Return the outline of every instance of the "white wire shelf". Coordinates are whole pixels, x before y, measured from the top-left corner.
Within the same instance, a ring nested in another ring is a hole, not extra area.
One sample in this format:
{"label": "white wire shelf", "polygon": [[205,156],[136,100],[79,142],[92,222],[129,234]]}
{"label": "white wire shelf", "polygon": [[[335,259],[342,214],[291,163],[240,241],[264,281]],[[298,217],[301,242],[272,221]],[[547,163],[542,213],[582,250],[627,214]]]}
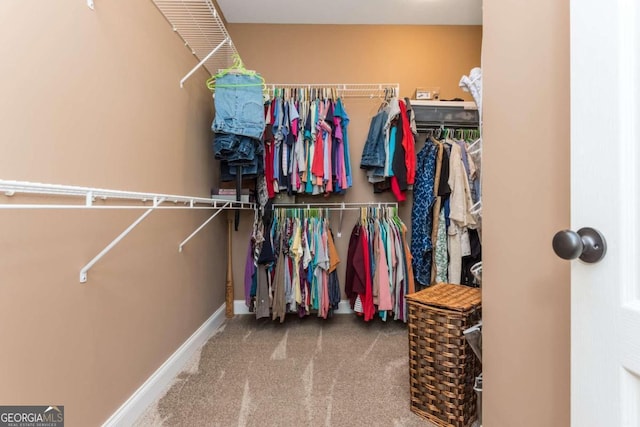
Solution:
{"label": "white wire shelf", "polygon": [[400,87],[399,83],[375,83],[353,84],[338,83],[326,84],[289,83],[275,83],[271,84],[267,84],[267,88],[271,97],[276,89],[321,89],[325,88],[335,90],[340,97],[378,98],[384,97],[391,89],[396,96],[399,94]]}
{"label": "white wire shelf", "polygon": [[229,68],[233,63],[232,56],[238,53],[217,10],[210,0],[153,0],[153,2],[170,24],[172,28],[184,41],[185,45],[200,62],[180,81],[181,88],[184,83],[196,70],[202,66],[211,74],[215,74],[218,69]]}
{"label": "white wire shelf", "polygon": [[[216,209],[223,207],[238,209],[255,209],[255,204],[250,202],[232,201],[225,199],[207,198],[187,196],[115,190],[75,186],[39,183],[23,181],[5,180],[0,180],[0,191],[6,196],[11,196],[22,193],[27,194],[56,196],[65,196],[73,199],[81,196],[83,204],[58,204],[50,203],[55,200],[51,198],[41,199],[27,204],[7,203],[11,200],[5,198],[0,200],[0,209],[36,209],[40,208],[73,209],[146,209],[150,207],[145,203],[152,203],[156,200],[161,200],[163,204],[173,203],[175,206],[163,206],[159,205],[155,208],[162,209],[183,209],[187,208]],[[138,201],[139,205],[117,205],[96,204],[96,202],[119,201]]]}
{"label": "white wire shelf", "polygon": [[[245,209],[255,210],[255,203],[221,199],[152,193],[148,193],[114,190],[96,188],[5,180],[0,180],[0,209],[87,209],[91,210],[112,209],[142,209],[146,211],[138,218],[80,270],[80,283],[86,283],[89,269],[105,255],[150,214],[155,210],[170,209],[205,209],[215,211],[207,220],[179,244],[178,251],[182,252],[185,245],[221,212],[225,210],[232,210]],[[28,203],[15,203],[15,197],[21,194],[31,196]],[[60,198],[64,199],[65,204],[60,202]]]}

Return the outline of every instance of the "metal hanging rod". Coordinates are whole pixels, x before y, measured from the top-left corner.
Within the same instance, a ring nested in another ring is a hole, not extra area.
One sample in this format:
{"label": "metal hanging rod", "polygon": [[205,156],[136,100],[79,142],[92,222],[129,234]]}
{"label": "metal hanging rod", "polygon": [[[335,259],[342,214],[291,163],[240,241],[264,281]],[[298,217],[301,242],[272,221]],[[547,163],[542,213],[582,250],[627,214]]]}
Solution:
{"label": "metal hanging rod", "polygon": [[433,129],[445,128],[466,129],[479,129],[479,123],[460,122],[450,121],[442,121],[440,122],[416,122],[416,124],[418,131]]}
{"label": "metal hanging rod", "polygon": [[[147,210],[80,270],[80,283],[86,283],[89,269],[105,255],[150,214],[155,210],[168,209],[206,209],[216,211],[210,217],[180,244],[178,249],[181,253],[184,246],[214,218],[221,212],[228,209],[248,209],[255,210],[255,203],[220,199],[124,191],[63,185],[37,183],[22,181],[0,180],[0,192],[6,197],[0,197],[0,209],[143,209]],[[36,198],[29,203],[22,204],[14,203],[11,199],[18,194],[24,194],[48,197]],[[82,204],[52,204],[51,199],[56,197],[79,198]],[[113,204],[115,201],[124,201],[130,204]],[[98,205],[94,204],[98,201],[105,204]],[[168,203],[174,206],[161,206]],[[133,205],[129,203],[142,203],[139,205]],[[150,201],[152,206],[147,205]]]}
{"label": "metal hanging rod", "polygon": [[342,83],[338,84],[318,84],[296,83],[289,83],[281,84],[276,83],[267,85],[268,92],[272,95],[275,89],[322,89],[324,88],[336,90],[341,97],[367,97],[371,98],[384,96],[390,88],[396,96],[399,94],[400,87],[399,83],[382,83],[360,84],[346,84]]}
{"label": "metal hanging rod", "polygon": [[325,209],[333,211],[348,210],[358,210],[362,208],[372,207],[381,208],[398,208],[398,202],[369,202],[359,203],[355,203],[304,203],[288,204],[284,203],[280,204],[273,204],[274,209]]}

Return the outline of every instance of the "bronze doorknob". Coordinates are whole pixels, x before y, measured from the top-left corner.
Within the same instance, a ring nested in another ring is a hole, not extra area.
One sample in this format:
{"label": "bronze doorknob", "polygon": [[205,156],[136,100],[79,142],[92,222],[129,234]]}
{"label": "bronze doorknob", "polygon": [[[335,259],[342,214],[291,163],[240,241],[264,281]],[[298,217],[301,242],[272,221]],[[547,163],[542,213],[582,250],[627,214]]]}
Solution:
{"label": "bronze doorknob", "polygon": [[555,253],[561,258],[569,260],[578,258],[587,263],[595,263],[600,261],[606,254],[606,242],[603,235],[598,231],[592,228],[586,227],[575,232],[571,230],[565,230],[557,232],[554,236],[552,244]]}

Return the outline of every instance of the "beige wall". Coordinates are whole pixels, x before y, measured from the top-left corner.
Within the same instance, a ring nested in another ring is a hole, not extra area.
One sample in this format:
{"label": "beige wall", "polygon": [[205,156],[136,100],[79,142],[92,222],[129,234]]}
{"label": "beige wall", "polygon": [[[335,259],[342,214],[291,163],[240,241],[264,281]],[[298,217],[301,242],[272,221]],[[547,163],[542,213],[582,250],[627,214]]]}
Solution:
{"label": "beige wall", "polygon": [[[246,65],[262,74],[268,83],[400,83],[401,96],[413,97],[416,87],[440,86],[442,99],[459,98],[471,100],[471,96],[459,88],[458,84],[461,77],[480,64],[482,30],[481,26],[400,26],[360,25],[275,25],[229,24],[229,31]],[[363,171],[358,168],[371,117],[376,113],[380,103],[379,99],[346,98],[345,105],[350,118],[349,139],[353,173],[353,187],[347,191],[345,196],[333,196],[328,200],[322,197],[299,197],[298,200],[311,202],[343,201],[348,202],[395,201],[391,193],[374,194]],[[342,238],[336,238],[336,245],[344,261],[337,267],[343,289],[348,240],[358,213],[348,212],[343,217]],[[234,259],[245,259],[250,228],[250,220],[247,216],[234,240]],[[235,299],[244,299],[243,284],[244,264],[236,262],[234,267]],[[411,196],[409,191],[407,201],[401,205],[400,212],[407,225],[410,226]],[[339,231],[339,214],[335,211],[331,216],[334,235]],[[277,49],[278,41],[282,41],[282,47]]]}
{"label": "beige wall", "polygon": [[[88,284],[79,284],[79,270],[143,211],[1,211],[0,216],[0,404],[64,404],[68,426],[92,426],[104,422],[224,301],[225,219],[217,219],[178,254],[177,245],[211,214],[206,211],[166,211],[154,213],[90,270]],[[151,1],[96,1],[96,11],[88,9],[85,1],[46,2],[28,0],[0,2],[0,94],[0,178],[138,191],[207,196],[212,185],[214,164],[210,148],[211,96],[204,87],[205,71],[195,74],[181,90],[178,81],[197,63]]]}
{"label": "beige wall", "polygon": [[569,227],[569,2],[553,0],[530,1],[485,0],[483,54],[485,123],[483,160],[484,180],[483,210],[484,224],[483,318],[484,322],[484,424],[492,427],[523,426],[569,426],[570,317],[569,302],[570,297],[569,264],[558,259],[550,248],[554,232]]}
{"label": "beige wall", "polygon": [[[0,211],[0,325],[0,342],[5,343],[0,354],[0,404],[64,404],[69,425],[96,425],[105,420],[223,301],[224,269],[223,219],[216,220],[179,255],[176,244],[208,216],[205,212],[158,212],[148,219],[91,270],[88,284],[80,285],[77,279],[79,269],[137,216],[134,212]],[[96,2],[97,11],[90,11],[82,1],[60,3],[27,0],[0,3],[2,78],[0,82],[0,167],[2,178],[204,196],[212,185],[214,165],[209,148],[210,96],[201,87],[207,74],[199,72],[180,90],[177,83],[195,61],[150,2]],[[555,259],[548,245],[553,232],[568,225],[568,3],[549,0],[539,2],[484,0],[485,141],[484,214],[485,426],[568,425],[569,414],[569,268]],[[400,82],[403,95],[411,95],[416,86],[440,85],[442,97],[470,97],[457,88],[458,78],[479,63],[480,27],[279,26],[230,25],[230,31],[246,63],[273,82],[332,83]],[[352,118],[352,152],[357,162],[376,101],[350,101],[346,106]],[[236,298],[242,298],[241,284],[248,222],[234,238]],[[345,201],[378,200],[360,176]],[[346,215],[343,233],[348,234],[352,223]]]}
{"label": "beige wall", "polygon": [[476,26],[325,25],[292,25],[228,24],[228,30],[247,67],[256,69],[270,83],[377,83],[396,82],[401,84],[401,96],[413,96],[416,87],[437,86],[441,87],[441,99],[447,99],[457,97],[472,101],[472,96],[458,88],[459,78],[473,66],[478,66],[481,41],[482,27]]}

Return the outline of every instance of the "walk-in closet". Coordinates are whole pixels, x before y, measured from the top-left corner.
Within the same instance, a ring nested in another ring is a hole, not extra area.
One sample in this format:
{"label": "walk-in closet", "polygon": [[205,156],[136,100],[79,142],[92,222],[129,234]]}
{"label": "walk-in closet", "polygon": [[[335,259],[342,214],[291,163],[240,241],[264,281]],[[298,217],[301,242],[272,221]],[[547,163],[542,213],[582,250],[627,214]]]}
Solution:
{"label": "walk-in closet", "polygon": [[[58,426],[359,426],[513,426],[516,408],[526,407],[499,367],[503,366],[522,382],[533,378],[521,372],[504,348],[510,337],[525,350],[531,341],[512,329],[541,313],[528,275],[543,269],[522,269],[519,259],[504,247],[504,234],[536,233],[533,209],[520,208],[524,183],[502,171],[520,167],[527,183],[531,165],[545,163],[558,147],[559,131],[535,148],[523,121],[507,121],[514,113],[539,118],[531,134],[564,116],[564,104],[543,113],[539,105],[529,106],[505,76],[527,88],[509,54],[524,54],[506,39],[522,40],[532,35],[495,10],[510,7],[505,0],[399,1],[311,2],[207,0],[71,0],[56,2],[1,2],[0,129],[0,362],[0,424],[24,421],[28,412]],[[548,53],[550,66],[560,67],[561,52],[545,53],[554,40],[546,40],[518,64],[536,66]],[[560,406],[553,416],[563,420],[568,391],[540,374],[539,390],[554,389]],[[544,338],[564,345],[565,325]],[[515,299],[526,299],[521,319],[513,320]],[[559,374],[558,364],[548,360],[547,368]],[[550,319],[564,316],[552,305]],[[567,294],[553,294],[558,307]],[[558,13],[550,0],[542,8]],[[564,358],[568,348],[553,350]],[[509,282],[500,268],[513,273]]]}

